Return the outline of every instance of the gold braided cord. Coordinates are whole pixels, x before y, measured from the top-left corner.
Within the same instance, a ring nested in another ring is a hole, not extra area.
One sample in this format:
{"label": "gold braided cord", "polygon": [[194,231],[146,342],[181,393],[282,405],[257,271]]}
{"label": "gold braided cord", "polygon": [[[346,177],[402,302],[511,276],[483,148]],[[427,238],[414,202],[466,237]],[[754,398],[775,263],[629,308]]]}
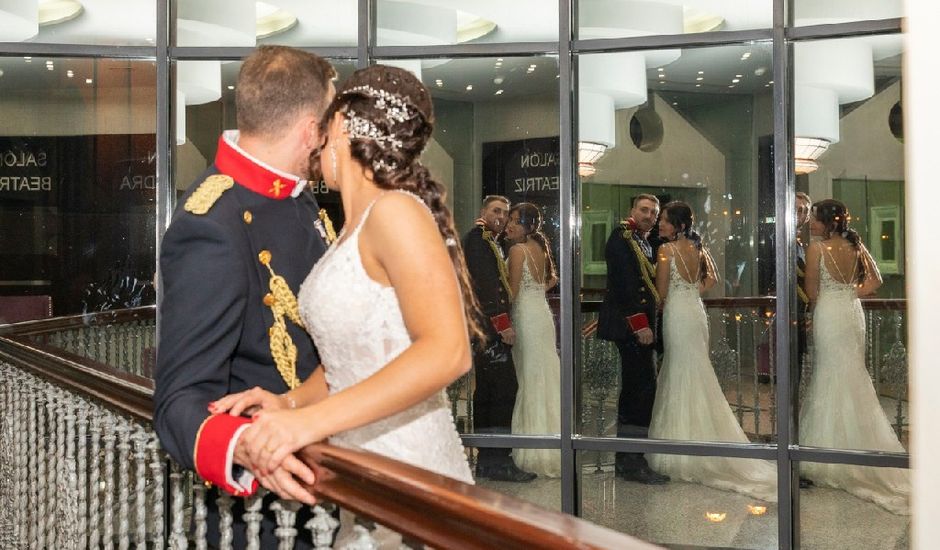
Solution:
{"label": "gold braided cord", "polygon": [[333,225],[332,221],[329,217],[327,212],[325,209],[321,208],[318,213],[319,218],[323,224],[327,237],[327,245],[331,244],[337,239],[337,235]]}
{"label": "gold braided cord", "polygon": [[633,237],[633,230],[625,226],[624,228],[623,237],[629,244],[634,253],[637,258],[640,268],[641,276],[646,286],[654,298],[658,305],[661,299],[656,289],[653,279],[655,276],[655,269],[653,265],[643,253],[638,243]]}
{"label": "gold braided cord", "polygon": [[297,350],[287,329],[285,316],[299,326],[305,328],[304,324],[300,316],[297,300],[283,276],[276,275],[270,265],[270,258],[265,264],[271,274],[269,285],[271,299],[264,302],[271,308],[275,323],[269,328],[270,350],[277,369],[282,378],[291,390],[301,385],[296,373]]}
{"label": "gold braided cord", "polygon": [[[798,284],[797,287],[797,291],[798,297],[803,303],[808,304],[810,300],[809,299],[802,286]],[[798,277],[805,277],[805,273],[803,269],[802,269],[797,266],[797,273]]]}
{"label": "gold braided cord", "polygon": [[500,280],[507,293],[508,296],[512,296],[510,284],[509,285],[508,270],[506,264],[498,245],[493,237],[493,233],[491,231],[484,229],[483,233],[483,237],[492,250],[495,257],[496,257]]}

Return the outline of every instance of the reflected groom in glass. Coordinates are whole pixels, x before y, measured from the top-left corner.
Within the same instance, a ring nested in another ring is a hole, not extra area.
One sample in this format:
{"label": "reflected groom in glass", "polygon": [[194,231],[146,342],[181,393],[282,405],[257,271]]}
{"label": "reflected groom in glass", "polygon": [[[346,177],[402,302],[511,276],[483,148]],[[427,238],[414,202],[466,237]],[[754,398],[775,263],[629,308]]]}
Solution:
{"label": "reflected groom in glass", "polygon": [[[649,233],[656,223],[660,208],[658,199],[654,195],[640,194],[633,199],[630,217],[613,230],[604,249],[607,268],[607,291],[599,314],[597,338],[614,342],[621,357],[621,389],[618,405],[617,437],[647,437],[656,390],[656,376],[653,358],[656,339],[655,334],[658,298],[655,287],[654,251],[648,239]],[[652,471],[642,453],[616,453],[616,474],[626,480],[647,484],[662,484],[669,481],[669,477]]]}

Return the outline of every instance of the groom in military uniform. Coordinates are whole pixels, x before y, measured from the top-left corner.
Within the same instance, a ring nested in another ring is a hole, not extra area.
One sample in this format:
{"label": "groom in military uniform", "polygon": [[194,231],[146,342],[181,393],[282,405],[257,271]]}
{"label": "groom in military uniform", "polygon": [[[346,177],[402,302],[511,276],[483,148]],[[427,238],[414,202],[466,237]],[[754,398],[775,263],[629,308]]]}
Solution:
{"label": "groom in military uniform", "polygon": [[[656,390],[656,375],[653,361],[658,298],[655,286],[654,251],[646,237],[656,222],[659,212],[659,201],[654,195],[642,194],[634,198],[629,218],[614,230],[607,241],[605,252],[607,267],[607,291],[599,314],[597,337],[615,343],[621,357],[621,390],[618,405],[617,437],[647,437]],[[648,484],[661,484],[669,481],[669,477],[653,471],[648,465],[642,453],[617,453],[615,467],[617,475],[627,480]]]}
{"label": "groom in military uniform", "polygon": [[[505,196],[491,195],[486,197],[473,229],[464,236],[462,244],[473,288],[482,311],[481,327],[486,334],[487,342],[475,342],[473,362],[476,383],[473,398],[474,428],[478,433],[509,433],[518,386],[511,350],[515,335],[509,316],[511,302],[507,269],[502,248],[496,239],[506,223],[510,204]],[[535,479],[537,475],[517,468],[510,455],[510,449],[494,448],[480,448],[475,477],[502,481],[525,482]]]}
{"label": "groom in military uniform", "polygon": [[[295,295],[311,268],[326,250],[329,224],[301,177],[308,173],[310,153],[321,144],[319,121],[332,96],[335,71],[325,60],[297,49],[264,45],[245,60],[238,76],[236,99],[238,131],[227,131],[220,137],[213,165],[184,194],[162,241],[160,256],[159,336],[154,399],[154,426],[164,449],[185,468],[194,469],[204,480],[235,496],[251,495],[258,486],[238,437],[252,419],[209,412],[210,403],[225,395],[258,386],[281,395],[312,374],[320,361],[298,314]],[[313,481],[313,473],[293,456],[280,469],[260,481],[266,486],[297,496],[306,495],[296,478]],[[234,512],[236,545],[245,538],[239,502]],[[263,522],[262,542],[276,545],[269,523]],[[215,527],[210,520],[210,539]]]}

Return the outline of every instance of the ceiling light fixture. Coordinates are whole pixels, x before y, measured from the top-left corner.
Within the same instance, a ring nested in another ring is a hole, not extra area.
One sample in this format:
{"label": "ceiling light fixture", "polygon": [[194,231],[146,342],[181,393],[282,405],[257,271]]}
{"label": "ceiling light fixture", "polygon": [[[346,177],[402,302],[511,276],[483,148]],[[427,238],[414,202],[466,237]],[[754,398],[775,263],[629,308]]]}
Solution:
{"label": "ceiling light fixture", "polygon": [[265,2],[255,2],[256,28],[256,38],[261,39],[270,37],[287,31],[295,27],[298,23],[297,17],[283,9]]}
{"label": "ceiling light fixture", "polygon": [[87,83],[85,84],[91,84],[93,83],[93,79],[91,78],[86,78],[85,82]]}
{"label": "ceiling light fixture", "polygon": [[581,177],[588,177],[594,175],[596,172],[595,162],[603,156],[608,148],[606,144],[584,141],[578,143],[578,172]]}
{"label": "ceiling light fixture", "polygon": [[472,91],[473,90],[473,86],[472,84],[468,84],[466,87],[467,92],[468,91]]}
{"label": "ceiling light fixture", "polygon": [[504,90],[502,89],[498,89],[495,93],[494,95],[500,95],[504,93]]}
{"label": "ceiling light fixture", "polygon": [[818,165],[816,161],[829,147],[830,141],[824,139],[808,137],[796,137],[794,141],[794,158],[795,172],[798,174],[808,174],[818,170]]}

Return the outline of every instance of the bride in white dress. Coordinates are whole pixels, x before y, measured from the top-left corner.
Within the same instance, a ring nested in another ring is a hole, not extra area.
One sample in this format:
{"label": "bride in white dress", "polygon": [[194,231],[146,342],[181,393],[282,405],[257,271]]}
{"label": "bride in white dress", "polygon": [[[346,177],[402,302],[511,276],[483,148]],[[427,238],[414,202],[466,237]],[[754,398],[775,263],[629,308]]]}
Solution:
{"label": "bride in white dress", "polygon": [[284,458],[308,444],[327,439],[335,445],[369,450],[468,483],[474,483],[443,389],[470,369],[471,359],[468,331],[480,332],[474,321],[476,307],[451,215],[444,204],[444,189],[417,160],[431,134],[433,117],[430,94],[410,72],[377,64],[354,73],[340,89],[323,118],[328,138],[319,163],[328,188],[341,192],[346,223],[343,232],[307,277],[298,295],[300,314],[318,349],[323,365],[298,387],[280,396],[256,389],[222,398],[215,407],[237,415],[253,404],[262,408],[243,435],[254,474],[265,484]]}
{"label": "bride in white dress", "polygon": [[[511,421],[512,434],[560,434],[560,360],[556,350],[556,333],[554,321],[544,293],[557,284],[558,280],[545,236],[540,231],[542,216],[538,207],[530,203],[519,203],[512,207],[506,229],[506,239],[515,244],[509,249],[508,266],[512,304],[511,317],[516,336],[512,352],[518,383],[518,389]],[[512,454],[514,462],[522,469],[547,477],[560,477],[560,451],[543,449],[515,449]]]}
{"label": "bride in white dress", "polygon": [[[834,448],[905,452],[885,414],[865,365],[866,324],[859,297],[874,293],[882,281],[876,265],[855,231],[848,228],[848,211],[843,203],[830,199],[814,203],[810,229],[812,235],[823,239],[808,247],[806,264],[806,291],[814,307],[812,320],[813,342],[813,371],[802,406],[799,425],[801,445]],[[896,514],[909,514],[910,473],[903,469],[815,463],[801,463],[801,474],[818,485],[842,489],[862,499],[874,502]]]}
{"label": "bride in white dress", "polygon": [[[659,248],[656,276],[657,291],[664,302],[663,320],[664,358],[658,381],[649,433],[650,438],[693,441],[721,441],[745,443],[749,441],[726,400],[710,361],[708,320],[700,295],[717,283],[717,270],[711,255],[701,245],[700,237],[692,230],[693,216],[691,208],[683,202],[675,201],[665,205],[660,217],[659,235],[668,241]],[[719,489],[737,492],[768,501],[776,502],[776,468],[772,463],[762,460],[719,457],[703,457],[672,454],[646,455],[651,468],[676,480],[698,483]]]}

